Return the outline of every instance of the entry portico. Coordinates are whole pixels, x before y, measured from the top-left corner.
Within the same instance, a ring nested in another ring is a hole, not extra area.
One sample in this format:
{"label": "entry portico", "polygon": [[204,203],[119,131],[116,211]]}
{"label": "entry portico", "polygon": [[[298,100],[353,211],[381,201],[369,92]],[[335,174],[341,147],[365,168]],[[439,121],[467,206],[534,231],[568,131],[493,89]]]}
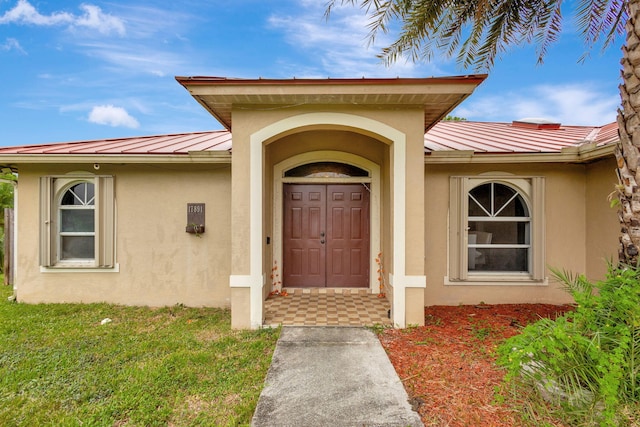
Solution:
{"label": "entry portico", "polygon": [[[416,79],[335,79],[251,80],[208,77],[176,77],[179,82],[232,133],[233,143],[231,184],[231,274],[229,280],[231,291],[232,326],[236,328],[257,328],[262,326],[264,318],[264,302],[272,288],[268,279],[274,266],[282,266],[286,244],[283,240],[283,188],[286,183],[317,184],[361,183],[369,192],[367,218],[368,226],[368,292],[378,292],[378,267],[374,262],[379,253],[383,255],[385,280],[389,285],[386,293],[392,308],[392,321],[395,326],[404,327],[408,324],[423,324],[424,289],[426,282],[425,262],[424,133],[466,98],[486,75]],[[298,166],[323,162],[353,166],[367,172],[365,177],[338,177],[334,174],[294,179],[286,176],[288,171]]]}

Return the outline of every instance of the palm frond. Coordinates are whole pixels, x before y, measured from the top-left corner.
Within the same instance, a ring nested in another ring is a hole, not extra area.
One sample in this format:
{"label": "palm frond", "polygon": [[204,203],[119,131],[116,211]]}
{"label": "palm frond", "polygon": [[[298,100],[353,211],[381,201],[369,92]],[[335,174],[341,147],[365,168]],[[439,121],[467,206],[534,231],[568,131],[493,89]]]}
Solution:
{"label": "palm frond", "polygon": [[627,18],[626,4],[624,0],[584,0],[577,4],[576,14],[578,27],[582,34],[587,47],[593,46],[600,38],[605,33],[607,39],[611,39],[612,35],[624,34],[624,24]]}
{"label": "palm frond", "polygon": [[592,295],[594,288],[594,286],[584,275],[576,274],[566,270],[560,270],[553,267],[548,267],[552,274],[552,277],[562,284],[565,289],[570,293],[575,296],[576,293],[582,293],[588,295]]}
{"label": "palm frond", "polygon": [[[563,29],[562,0],[328,0],[324,14],[327,18],[336,5],[357,5],[369,15],[369,44],[373,43],[380,32],[387,33],[399,27],[397,39],[388,46],[383,48],[378,56],[388,65],[402,58],[410,57],[413,61],[430,60],[437,55],[456,58],[458,63],[465,68],[490,69],[497,58],[511,47],[531,43],[536,44],[537,62],[542,62],[551,46],[557,41]],[[604,47],[609,46],[617,36],[625,32],[625,25],[628,18],[627,0],[580,0],[574,8],[574,13],[586,46],[590,48],[601,40]]]}

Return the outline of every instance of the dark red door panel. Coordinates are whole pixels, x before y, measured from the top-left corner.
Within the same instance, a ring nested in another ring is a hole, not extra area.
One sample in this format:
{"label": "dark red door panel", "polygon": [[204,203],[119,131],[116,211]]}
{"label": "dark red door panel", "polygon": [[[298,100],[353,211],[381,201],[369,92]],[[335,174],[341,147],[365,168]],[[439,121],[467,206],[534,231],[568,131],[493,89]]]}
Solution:
{"label": "dark red door panel", "polygon": [[338,185],[327,185],[327,210],[328,214],[327,223],[327,287],[369,287],[369,192],[367,188],[360,184]]}
{"label": "dark red door panel", "polygon": [[326,211],[326,185],[312,185],[284,184],[284,200],[283,247],[284,251],[283,268],[283,284],[287,287],[326,287],[325,246],[321,235],[324,231]]}

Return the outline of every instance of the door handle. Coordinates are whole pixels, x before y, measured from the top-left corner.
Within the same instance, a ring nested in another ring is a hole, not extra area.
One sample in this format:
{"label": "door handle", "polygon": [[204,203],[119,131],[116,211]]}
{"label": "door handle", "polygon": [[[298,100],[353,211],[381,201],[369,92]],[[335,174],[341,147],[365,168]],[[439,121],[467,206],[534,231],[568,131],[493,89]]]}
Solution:
{"label": "door handle", "polygon": [[325,236],[325,232],[323,230],[320,234],[321,237],[324,237]]}
{"label": "door handle", "polygon": [[321,244],[324,244],[325,242],[324,238],[323,240],[322,238],[320,241]]}

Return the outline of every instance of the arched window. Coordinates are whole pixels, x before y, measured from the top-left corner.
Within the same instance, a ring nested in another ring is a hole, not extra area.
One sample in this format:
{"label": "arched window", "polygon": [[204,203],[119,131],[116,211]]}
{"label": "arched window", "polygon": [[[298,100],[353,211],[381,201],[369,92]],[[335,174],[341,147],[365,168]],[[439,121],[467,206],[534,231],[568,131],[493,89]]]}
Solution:
{"label": "arched window", "polygon": [[286,177],[303,178],[336,178],[359,177],[368,177],[369,173],[365,170],[349,164],[336,162],[314,162],[295,167],[286,171],[284,175]]}
{"label": "arched window", "polygon": [[40,265],[45,268],[115,268],[115,205],[114,178],[110,176],[81,175],[76,173],[60,176],[40,176]]}
{"label": "arched window", "polygon": [[526,281],[545,282],[546,264],[544,257],[544,177],[518,177],[504,174],[468,177],[450,177],[449,240],[449,272],[448,277],[451,282],[482,283],[513,282],[517,284]]}
{"label": "arched window", "polygon": [[87,259],[94,259],[95,255],[95,188],[92,182],[80,182],[72,185],[63,193],[58,207],[59,211],[59,252],[60,260]]}
{"label": "arched window", "polygon": [[505,272],[526,273],[530,272],[531,226],[530,210],[522,194],[512,187],[498,182],[490,182],[473,187],[468,194],[468,272]]}

